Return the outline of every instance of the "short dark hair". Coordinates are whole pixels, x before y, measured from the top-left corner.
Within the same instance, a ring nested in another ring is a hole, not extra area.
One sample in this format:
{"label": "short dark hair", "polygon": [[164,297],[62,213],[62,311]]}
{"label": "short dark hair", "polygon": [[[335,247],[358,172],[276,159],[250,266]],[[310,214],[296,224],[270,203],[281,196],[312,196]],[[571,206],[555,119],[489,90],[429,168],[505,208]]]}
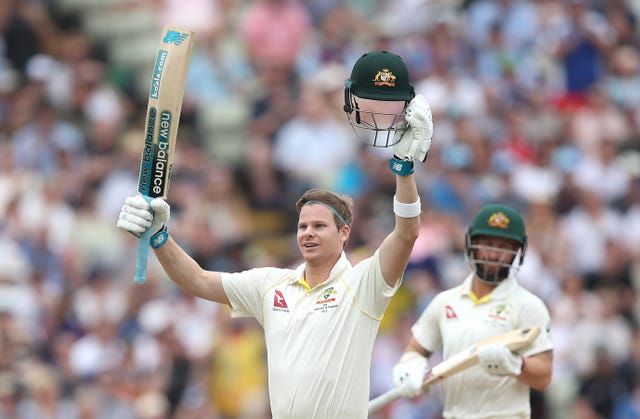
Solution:
{"label": "short dark hair", "polygon": [[347,225],[351,226],[353,219],[352,209],[353,205],[353,201],[351,197],[345,195],[334,193],[330,191],[321,189],[309,189],[297,200],[296,207],[298,214],[299,214],[303,206],[312,201],[317,201],[335,210],[333,217],[339,229],[346,224]]}

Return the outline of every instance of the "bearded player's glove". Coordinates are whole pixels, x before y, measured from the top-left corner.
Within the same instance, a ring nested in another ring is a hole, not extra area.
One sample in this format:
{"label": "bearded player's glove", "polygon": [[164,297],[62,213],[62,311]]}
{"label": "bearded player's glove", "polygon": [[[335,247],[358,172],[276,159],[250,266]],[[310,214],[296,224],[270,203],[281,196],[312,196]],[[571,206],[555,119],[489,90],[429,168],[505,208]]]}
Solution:
{"label": "bearded player's glove", "polygon": [[406,123],[408,124],[406,130],[397,130],[394,136],[395,145],[393,147],[394,155],[396,159],[407,161],[411,161],[416,160],[425,162],[431,143],[433,132],[433,125],[431,109],[427,101],[423,96],[418,94],[412,99],[407,107],[405,114]]}
{"label": "bearded player's glove", "polygon": [[426,358],[420,354],[414,351],[410,351],[404,353],[397,364],[393,368],[393,378],[395,386],[403,397],[414,397],[422,394],[422,386],[429,366]]}
{"label": "bearded player's glove", "polygon": [[169,220],[170,216],[170,206],[164,199],[156,198],[149,202],[141,195],[134,195],[126,198],[125,202],[121,209],[117,223],[117,227],[122,229],[138,237],[150,227],[152,233],[151,240],[152,246],[157,234],[166,231],[166,224]]}
{"label": "bearded player's glove", "polygon": [[503,376],[510,375],[517,376],[521,374],[523,365],[523,361],[521,357],[511,352],[512,351],[503,344],[498,343],[494,343],[482,347],[478,349],[478,355],[479,363],[488,374],[492,375]]}

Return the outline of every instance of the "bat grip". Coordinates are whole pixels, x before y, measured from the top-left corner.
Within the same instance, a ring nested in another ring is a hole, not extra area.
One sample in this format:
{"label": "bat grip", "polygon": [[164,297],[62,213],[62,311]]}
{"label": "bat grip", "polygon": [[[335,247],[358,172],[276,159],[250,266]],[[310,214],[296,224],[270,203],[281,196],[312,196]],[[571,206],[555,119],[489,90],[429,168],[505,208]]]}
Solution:
{"label": "bat grip", "polygon": [[402,397],[399,388],[395,388],[373,399],[369,402],[368,409],[368,414],[370,415],[377,411],[389,403],[393,401]]}
{"label": "bat grip", "polygon": [[[140,236],[138,246],[138,251],[135,270],[134,279],[134,283],[144,283],[146,280],[147,263],[150,244],[151,233],[151,228],[147,228]],[[151,198],[145,195],[142,196],[149,202]]]}

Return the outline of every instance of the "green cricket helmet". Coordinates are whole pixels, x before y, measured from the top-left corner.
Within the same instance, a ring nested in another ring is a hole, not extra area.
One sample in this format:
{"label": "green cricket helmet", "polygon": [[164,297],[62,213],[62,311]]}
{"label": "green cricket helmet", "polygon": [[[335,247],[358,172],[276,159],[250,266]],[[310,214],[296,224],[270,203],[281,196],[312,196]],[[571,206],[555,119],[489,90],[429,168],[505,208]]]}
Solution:
{"label": "green cricket helmet", "polygon": [[[483,281],[495,284],[505,279],[513,268],[517,269],[523,263],[527,245],[527,239],[523,217],[516,209],[502,204],[490,204],[483,207],[476,215],[466,235],[466,256],[475,274]],[[512,240],[519,244],[519,249],[514,250],[492,247],[476,243],[473,239],[480,236],[485,237],[494,237]],[[501,257],[497,260],[479,256],[478,251],[498,251]]]}
{"label": "green cricket helmet", "polygon": [[401,136],[395,136],[396,131],[406,131],[407,125],[404,117],[406,108],[415,95],[414,88],[410,81],[408,69],[400,56],[387,51],[374,51],[363,54],[354,64],[350,77],[345,80],[344,101],[344,109],[348,120],[358,138],[370,145],[378,147],[390,147],[400,140]]}

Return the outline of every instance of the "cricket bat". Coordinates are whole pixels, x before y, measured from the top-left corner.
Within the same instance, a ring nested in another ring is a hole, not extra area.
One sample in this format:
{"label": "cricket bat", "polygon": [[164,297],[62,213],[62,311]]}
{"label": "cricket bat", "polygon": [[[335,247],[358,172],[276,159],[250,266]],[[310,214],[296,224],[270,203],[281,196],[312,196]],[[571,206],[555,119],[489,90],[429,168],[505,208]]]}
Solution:
{"label": "cricket bat", "polygon": [[[425,380],[422,387],[424,390],[433,383],[444,379],[478,364],[479,361],[477,352],[479,348],[491,343],[504,343],[511,351],[515,352],[529,346],[537,337],[541,331],[539,325],[534,327],[522,329],[517,329],[503,334],[497,335],[476,343],[436,365],[427,372]],[[375,412],[387,404],[401,397],[400,391],[396,388],[389,391],[370,401],[368,411],[370,415]]]}
{"label": "cricket bat", "polygon": [[[145,124],[145,134],[139,176],[138,192],[150,201],[154,198],[167,198],[174,152],[190,56],[193,44],[193,31],[167,24],[163,29],[161,40],[152,73]],[[141,283],[145,282],[151,230],[147,229],[140,238],[134,278],[134,282]]]}

